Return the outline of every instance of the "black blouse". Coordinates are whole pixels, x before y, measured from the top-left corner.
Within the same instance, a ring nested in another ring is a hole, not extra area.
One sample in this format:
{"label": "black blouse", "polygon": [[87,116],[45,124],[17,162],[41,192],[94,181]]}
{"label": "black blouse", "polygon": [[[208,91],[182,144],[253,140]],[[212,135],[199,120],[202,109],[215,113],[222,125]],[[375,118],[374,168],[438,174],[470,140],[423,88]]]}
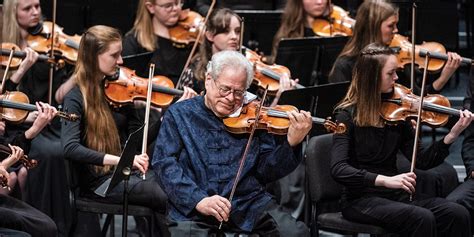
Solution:
{"label": "black blouse", "polygon": [[[414,133],[410,122],[405,122],[394,125],[386,125],[380,128],[376,127],[360,127],[354,124],[352,113],[348,110],[339,110],[335,115],[336,120],[345,124],[348,127],[345,133],[334,135],[332,151],[331,173],[335,180],[345,186],[344,196],[349,200],[365,196],[379,196],[391,199],[399,197],[404,192],[400,190],[388,189],[389,188],[375,186],[375,180],[378,174],[389,176],[393,176],[399,174],[396,164],[397,154],[399,150],[410,160],[414,141]],[[441,140],[433,144],[427,149],[423,150],[419,149],[418,156],[416,162],[416,167],[420,169],[428,169],[441,164],[448,155],[450,145],[446,144]]]}

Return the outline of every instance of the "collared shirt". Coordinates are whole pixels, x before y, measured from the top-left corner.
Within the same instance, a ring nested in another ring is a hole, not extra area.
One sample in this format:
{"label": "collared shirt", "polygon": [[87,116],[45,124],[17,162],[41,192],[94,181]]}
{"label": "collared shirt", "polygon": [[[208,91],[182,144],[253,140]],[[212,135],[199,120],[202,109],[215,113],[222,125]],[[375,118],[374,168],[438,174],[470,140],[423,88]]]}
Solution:
{"label": "collared shirt", "polygon": [[[157,140],[152,163],[153,168],[159,176],[159,181],[168,196],[169,204],[169,219],[176,221],[194,220],[205,221],[213,218],[206,217],[196,211],[195,207],[203,198],[216,195],[228,198],[238,169],[240,160],[248,140],[248,134],[238,135],[227,132],[221,119],[205,106],[203,97],[199,96],[172,105],[164,116]],[[254,136],[239,181],[234,197],[231,203],[230,221],[239,228],[245,231],[252,231],[256,221],[272,197],[265,191],[265,184],[281,178],[296,168],[302,159],[295,155],[285,136],[273,136],[264,131],[257,131]]]}

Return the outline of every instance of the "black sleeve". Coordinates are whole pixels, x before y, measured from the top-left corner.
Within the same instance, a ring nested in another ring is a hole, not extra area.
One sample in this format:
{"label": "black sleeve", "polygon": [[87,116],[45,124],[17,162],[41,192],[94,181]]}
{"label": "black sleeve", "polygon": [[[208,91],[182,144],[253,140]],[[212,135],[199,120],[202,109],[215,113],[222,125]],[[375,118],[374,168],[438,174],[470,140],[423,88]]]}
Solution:
{"label": "black sleeve", "polygon": [[146,50],[142,47],[140,45],[137,40],[135,36],[135,32],[133,31],[129,31],[125,36],[122,43],[123,43],[122,56],[125,56],[137,54],[146,52]]}
{"label": "black sleeve", "polygon": [[61,133],[61,144],[63,148],[64,156],[68,159],[79,162],[92,164],[97,165],[103,165],[103,161],[105,154],[88,148],[81,143],[83,134],[82,132],[85,126],[84,114],[83,107],[83,100],[82,95],[78,87],[74,87],[65,97],[64,102],[64,107],[68,112],[80,115],[80,119],[77,121],[69,121],[65,120],[62,122]]}
{"label": "black sleeve", "polygon": [[351,147],[354,141],[354,124],[350,112],[345,110],[340,110],[335,115],[336,121],[346,124],[346,132],[339,134],[334,134],[333,139],[333,144],[331,152],[332,157],[331,160],[331,175],[336,181],[352,189],[362,189],[365,187],[370,187],[375,185],[375,181],[377,174],[368,171],[364,169],[360,169],[353,166],[350,161],[351,157]]}
{"label": "black sleeve", "polygon": [[328,81],[331,83],[344,82],[353,80],[352,79],[352,72],[354,64],[344,57],[338,57],[335,62],[332,70],[329,76]]}
{"label": "black sleeve", "polygon": [[[474,123],[471,123],[468,127],[464,132],[464,141],[463,141],[461,154],[462,156],[463,162],[465,166],[467,177],[471,176],[472,171],[474,171]],[[473,105],[471,103],[471,111],[472,109]]]}

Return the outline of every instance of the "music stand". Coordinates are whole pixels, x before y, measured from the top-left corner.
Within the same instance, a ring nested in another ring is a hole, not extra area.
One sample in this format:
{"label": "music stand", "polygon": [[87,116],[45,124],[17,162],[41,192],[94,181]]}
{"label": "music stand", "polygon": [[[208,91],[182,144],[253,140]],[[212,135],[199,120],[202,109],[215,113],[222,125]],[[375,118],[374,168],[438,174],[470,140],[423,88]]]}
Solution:
{"label": "music stand", "polygon": [[278,30],[281,21],[281,17],[282,11],[280,10],[234,10],[240,17],[244,18],[244,27],[243,44],[247,47],[253,50],[257,48],[261,51],[266,55],[270,55],[272,50],[273,38],[268,36],[274,36]]}
{"label": "music stand", "polygon": [[132,168],[136,150],[138,144],[143,134],[144,126],[143,124],[140,128],[130,134],[125,144],[125,146],[120,156],[119,162],[117,165],[111,178],[108,179],[100,186],[94,191],[98,196],[106,197],[109,192],[122,181],[124,181],[123,202],[123,209],[122,232],[122,236],[127,236],[128,214],[128,183]]}
{"label": "music stand", "polygon": [[143,77],[148,78],[148,74],[149,66],[148,68],[149,62],[150,62],[153,55],[153,52],[142,52],[144,53],[140,53],[131,55],[126,55],[122,56],[123,62],[123,66],[124,66],[131,69],[136,71],[136,75]]}
{"label": "music stand", "polygon": [[290,69],[293,78],[298,78],[300,82],[299,83],[305,86],[310,86],[323,84],[327,83],[328,76],[333,64],[347,42],[348,37],[332,37],[328,38],[314,37],[306,37],[304,38],[282,39],[279,43],[275,60],[276,64],[284,65]]}
{"label": "music stand", "polygon": [[[327,84],[309,87],[301,89],[288,90],[283,92],[279,100],[278,104],[285,104],[292,105],[301,110],[309,111],[311,115],[316,117],[325,118],[332,116],[335,105],[341,101],[347,92],[350,82],[342,82],[338,83]],[[311,136],[328,133],[322,126],[313,126]]]}

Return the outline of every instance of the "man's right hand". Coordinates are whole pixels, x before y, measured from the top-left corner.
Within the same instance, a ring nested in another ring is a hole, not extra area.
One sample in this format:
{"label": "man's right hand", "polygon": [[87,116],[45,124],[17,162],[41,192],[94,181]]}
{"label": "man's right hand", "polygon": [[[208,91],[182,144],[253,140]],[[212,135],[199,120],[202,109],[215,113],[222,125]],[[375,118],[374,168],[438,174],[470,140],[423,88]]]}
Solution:
{"label": "man's right hand", "polygon": [[214,195],[214,196],[203,198],[196,206],[196,210],[202,214],[208,216],[210,215],[215,217],[219,222],[226,221],[228,221],[229,216],[231,207],[231,203],[225,198],[218,195]]}

